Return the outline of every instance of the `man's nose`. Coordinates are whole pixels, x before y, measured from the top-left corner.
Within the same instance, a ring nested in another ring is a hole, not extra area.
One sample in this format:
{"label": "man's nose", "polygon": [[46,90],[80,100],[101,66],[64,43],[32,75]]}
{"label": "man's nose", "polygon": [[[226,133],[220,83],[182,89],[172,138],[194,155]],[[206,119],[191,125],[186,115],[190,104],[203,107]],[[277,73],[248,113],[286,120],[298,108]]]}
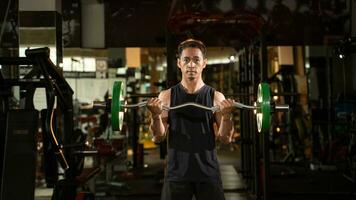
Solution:
{"label": "man's nose", "polygon": [[195,65],[196,64],[192,61],[191,61],[188,63],[188,67],[194,67]]}

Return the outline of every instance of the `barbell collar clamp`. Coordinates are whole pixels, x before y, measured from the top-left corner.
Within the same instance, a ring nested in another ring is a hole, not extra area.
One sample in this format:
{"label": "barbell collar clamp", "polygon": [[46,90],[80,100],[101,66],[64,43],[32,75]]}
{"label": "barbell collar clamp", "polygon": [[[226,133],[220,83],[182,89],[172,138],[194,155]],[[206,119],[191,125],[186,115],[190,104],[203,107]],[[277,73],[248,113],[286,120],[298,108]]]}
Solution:
{"label": "barbell collar clamp", "polygon": [[280,105],[275,105],[274,107],[274,111],[277,112],[288,112],[289,110],[289,105],[285,104],[278,104]]}

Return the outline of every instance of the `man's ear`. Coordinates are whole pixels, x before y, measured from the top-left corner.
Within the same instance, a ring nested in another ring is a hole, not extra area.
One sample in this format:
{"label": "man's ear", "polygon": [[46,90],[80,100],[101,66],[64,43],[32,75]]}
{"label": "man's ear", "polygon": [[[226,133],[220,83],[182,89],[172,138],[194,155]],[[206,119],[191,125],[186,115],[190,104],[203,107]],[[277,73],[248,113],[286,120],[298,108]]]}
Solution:
{"label": "man's ear", "polygon": [[205,68],[207,64],[207,60],[208,62],[207,58],[204,58],[203,63],[203,68]]}
{"label": "man's ear", "polygon": [[180,64],[180,60],[181,59],[177,58],[177,64],[178,68],[181,68]]}

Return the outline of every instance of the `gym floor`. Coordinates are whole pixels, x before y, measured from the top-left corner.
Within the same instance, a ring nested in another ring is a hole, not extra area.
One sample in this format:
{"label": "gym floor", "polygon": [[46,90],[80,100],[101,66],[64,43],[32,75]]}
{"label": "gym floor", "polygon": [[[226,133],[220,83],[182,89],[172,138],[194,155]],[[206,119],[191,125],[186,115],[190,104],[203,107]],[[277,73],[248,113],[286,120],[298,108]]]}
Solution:
{"label": "gym floor", "polygon": [[[159,148],[154,148],[156,149],[145,150],[144,161],[146,167],[143,168],[136,171],[131,171],[127,173],[121,173],[118,175],[113,175],[115,182],[109,185],[104,185],[100,182],[98,177],[94,178],[90,184],[95,184],[96,195],[96,199],[101,200],[113,200],[117,199],[124,200],[159,200],[161,192],[164,163],[164,161],[159,158]],[[218,156],[226,200],[244,200],[253,199],[248,196],[244,182],[240,174],[237,173],[238,169],[237,168],[240,164],[239,155],[240,155],[238,146],[227,145],[229,146],[220,146],[218,149]],[[40,187],[35,190],[36,195],[35,200],[51,200],[52,189]]]}
{"label": "gym floor", "polygon": [[[292,162],[288,163],[271,163],[271,183],[270,187],[273,200],[282,200],[286,199],[291,200],[349,200],[356,199],[356,186],[346,179],[344,173],[337,171],[332,171],[318,170],[314,171],[310,170],[310,166],[304,162]],[[163,177],[164,161],[159,158],[159,148],[145,149],[144,158],[144,167],[140,169],[127,171],[123,170],[115,170],[109,178],[110,182],[105,182],[105,170],[100,174],[89,181],[88,187],[95,191],[95,199],[100,200],[159,200],[161,192]],[[240,153],[240,145],[228,145],[226,146],[218,146],[218,156],[226,200],[246,200],[255,199],[248,190],[244,181],[248,181],[248,177],[243,178],[240,172],[239,166],[241,166]],[[40,187],[35,190],[35,200],[51,200],[52,189]],[[133,159],[128,156],[128,160]]]}
{"label": "gym floor", "polygon": [[[311,171],[307,165],[303,162],[299,163],[294,162],[292,163],[271,163],[271,184],[270,186],[273,200],[282,200],[286,199],[291,200],[349,200],[356,199],[356,187],[347,180],[341,172],[319,171]],[[105,172],[101,173],[89,181],[88,188],[95,188],[95,199],[100,200],[160,200],[164,165],[164,161],[159,158],[159,148],[145,150],[144,159],[145,167],[137,170],[122,171],[113,173],[109,184],[102,181],[105,176]],[[241,166],[240,153],[240,146],[236,145],[218,146],[218,156],[226,200],[251,200],[256,198],[251,196],[246,186],[245,181],[239,171],[239,166]],[[40,187],[35,190],[35,200],[51,200],[52,189]],[[132,159],[128,156],[128,160]]]}

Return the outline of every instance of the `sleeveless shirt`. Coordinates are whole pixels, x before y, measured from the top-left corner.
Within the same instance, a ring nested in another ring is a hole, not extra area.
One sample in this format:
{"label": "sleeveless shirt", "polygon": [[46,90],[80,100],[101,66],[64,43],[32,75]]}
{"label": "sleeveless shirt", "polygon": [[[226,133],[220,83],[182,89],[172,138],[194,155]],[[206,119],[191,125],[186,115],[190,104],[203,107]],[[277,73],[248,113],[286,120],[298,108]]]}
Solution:
{"label": "sleeveless shirt", "polygon": [[[168,115],[169,130],[168,137],[168,154],[167,177],[168,181],[174,181],[178,182],[182,181],[197,182],[220,182],[220,175],[215,146],[215,136],[213,127],[214,119],[213,113],[214,112],[191,106],[187,106],[176,110],[169,110]],[[212,87],[205,85],[195,93],[191,94],[187,93],[182,85],[179,83],[171,88],[171,98],[170,105],[171,107],[190,102],[197,103],[209,107],[213,106],[215,90]]]}

